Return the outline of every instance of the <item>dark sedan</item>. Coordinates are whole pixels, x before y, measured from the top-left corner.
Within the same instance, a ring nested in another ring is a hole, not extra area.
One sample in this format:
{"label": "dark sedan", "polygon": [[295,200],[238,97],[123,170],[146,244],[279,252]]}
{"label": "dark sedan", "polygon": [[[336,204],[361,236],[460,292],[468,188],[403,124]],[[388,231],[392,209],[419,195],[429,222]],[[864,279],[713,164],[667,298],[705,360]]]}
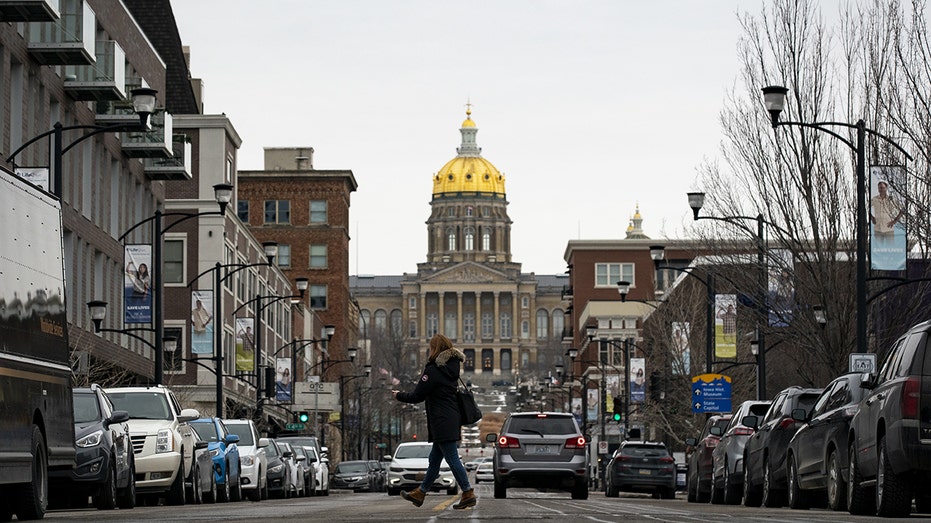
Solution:
{"label": "dark sedan", "polygon": [[615,453],[605,470],[606,483],[605,492],[606,497],[617,497],[621,491],[630,492],[645,492],[652,493],[654,498],[675,499],[677,469],[674,460],[663,443],[625,441]]}
{"label": "dark sedan", "polygon": [[375,491],[374,480],[371,469],[367,461],[345,461],[338,464],[331,481],[331,488],[338,489],[351,489],[356,492],[361,491]]}
{"label": "dark sedan", "polygon": [[288,463],[284,461],[281,451],[276,443],[273,441],[266,447],[267,467],[266,477],[267,479],[267,486],[270,497],[276,497],[285,498],[290,496],[291,488],[291,478],[290,469]]}
{"label": "dark sedan", "polygon": [[66,500],[72,506],[86,505],[87,496],[91,494],[95,506],[100,509],[113,509],[117,507],[128,509],[135,507],[135,481],[134,456],[127,423],[130,415],[125,411],[115,409],[103,389],[95,384],[88,388],[74,388],[73,393],[75,444],[76,452],[74,468],[68,470],[51,472],[52,495],[58,499]]}
{"label": "dark sedan", "polygon": [[826,497],[828,505],[833,511],[846,510],[846,493],[847,455],[850,422],[858,409],[858,404],[863,395],[862,381],[866,375],[858,373],[849,373],[839,377],[827,385],[816,401],[807,422],[799,428],[789,445],[787,459],[788,501],[791,508],[808,508],[815,499]]}

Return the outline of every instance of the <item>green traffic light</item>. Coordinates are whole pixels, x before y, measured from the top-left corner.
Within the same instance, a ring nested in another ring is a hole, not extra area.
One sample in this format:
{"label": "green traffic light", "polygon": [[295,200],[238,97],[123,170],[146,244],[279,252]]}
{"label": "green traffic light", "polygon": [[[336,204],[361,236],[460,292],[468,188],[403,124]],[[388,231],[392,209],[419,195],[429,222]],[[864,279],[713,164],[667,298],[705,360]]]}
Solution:
{"label": "green traffic light", "polygon": [[309,419],[309,416],[307,412],[300,412],[298,416],[298,420],[302,423],[306,423]]}
{"label": "green traffic light", "polygon": [[622,417],[620,413],[614,413],[613,416],[613,420],[618,422],[621,421],[621,417]]}

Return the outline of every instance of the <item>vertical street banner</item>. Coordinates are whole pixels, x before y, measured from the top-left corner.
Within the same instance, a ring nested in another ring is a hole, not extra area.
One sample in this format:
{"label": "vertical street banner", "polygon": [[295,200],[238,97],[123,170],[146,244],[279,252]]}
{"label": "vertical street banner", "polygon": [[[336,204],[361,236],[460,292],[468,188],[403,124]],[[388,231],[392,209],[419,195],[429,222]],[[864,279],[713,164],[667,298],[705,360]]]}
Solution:
{"label": "vertical street banner", "polygon": [[870,166],[870,198],[869,202],[870,236],[870,252],[871,268],[875,270],[905,270],[907,249],[906,204],[900,193],[905,192],[906,174],[904,166]]}
{"label": "vertical street banner", "polygon": [[584,426],[584,421],[582,418],[582,397],[573,397],[570,399],[571,407],[571,411],[577,422],[580,426]]}
{"label": "vertical street banner", "polygon": [[600,403],[600,389],[596,388],[585,388],[587,407],[586,420],[595,420],[599,419]]}
{"label": "vertical street banner", "polygon": [[212,311],[214,310],[214,295],[212,290],[204,290],[202,291],[192,291],[191,298],[192,306],[191,321],[192,343],[191,341],[192,353],[197,354],[213,354],[214,334],[214,328],[215,324]]}
{"label": "vertical street banner", "polygon": [[292,394],[291,361],[291,357],[280,357],[276,359],[276,399],[280,402],[291,402]]}
{"label": "vertical street banner", "polygon": [[645,358],[630,358],[630,404],[637,404],[645,402],[646,385],[645,370]]}
{"label": "vertical street banner", "polygon": [[615,402],[619,403],[623,400],[621,391],[622,377],[618,374],[608,374],[606,377],[606,405],[605,407],[606,413],[612,413],[615,409]]}
{"label": "vertical street banner", "polygon": [[254,368],[255,356],[254,333],[254,318],[236,318],[235,330],[236,330],[235,340],[236,350],[236,371],[252,371]]}
{"label": "vertical street banner", "polygon": [[769,256],[774,260],[773,267],[768,270],[768,292],[767,301],[769,322],[770,326],[786,327],[791,323],[795,306],[794,261],[791,251],[787,249],[770,249]]}
{"label": "vertical street banner", "polygon": [[124,324],[152,323],[153,309],[151,287],[152,283],[150,271],[152,252],[152,246],[147,244],[124,245]]}
{"label": "vertical street banner", "polygon": [[736,347],[737,304],[736,295],[732,294],[715,296],[715,357],[718,359],[735,359],[737,354]]}
{"label": "vertical street banner", "polygon": [[671,367],[671,371],[673,375],[690,375],[690,322],[671,322],[671,344],[673,351],[673,359]]}

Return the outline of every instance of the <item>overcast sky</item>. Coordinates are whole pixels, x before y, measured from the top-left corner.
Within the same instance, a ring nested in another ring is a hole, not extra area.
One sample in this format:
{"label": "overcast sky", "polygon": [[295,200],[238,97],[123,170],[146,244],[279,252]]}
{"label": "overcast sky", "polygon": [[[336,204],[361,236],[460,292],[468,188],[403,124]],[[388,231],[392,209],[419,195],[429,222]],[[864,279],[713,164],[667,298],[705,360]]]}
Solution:
{"label": "overcast sky", "polygon": [[758,0],[670,1],[470,1],[173,0],[173,8],[183,43],[191,47],[191,74],[205,81],[205,113],[226,113],[243,139],[237,162],[241,170],[263,169],[263,147],[313,146],[315,169],[351,169],[359,186],[350,203],[351,274],[402,274],[426,259],[426,230],[433,175],[456,154],[467,101],[471,101],[482,155],[504,173],[512,228],[512,255],[526,273],[559,274],[565,270],[564,252],[569,239],[622,239],[638,203],[645,232],[652,238],[683,237],[691,215],[684,193],[695,188],[696,167],[705,159],[717,158],[721,138],[718,115],[737,77],[738,8],[758,13]]}

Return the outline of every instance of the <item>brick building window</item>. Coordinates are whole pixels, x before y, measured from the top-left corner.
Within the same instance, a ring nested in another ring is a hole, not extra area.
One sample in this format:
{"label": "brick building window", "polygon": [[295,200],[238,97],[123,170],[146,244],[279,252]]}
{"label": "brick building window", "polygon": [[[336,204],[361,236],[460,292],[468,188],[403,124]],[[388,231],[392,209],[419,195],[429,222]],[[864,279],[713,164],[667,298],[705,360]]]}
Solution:
{"label": "brick building window", "polygon": [[181,284],[188,283],[184,281],[184,240],[170,240],[166,239],[163,244],[163,282],[166,284]]}
{"label": "brick building window", "polygon": [[163,333],[164,337],[174,337],[177,341],[177,348],[173,351],[164,351],[163,370],[169,372],[180,372],[182,368],[183,359],[185,355],[183,334],[181,328],[174,328],[165,326]]}
{"label": "brick building window", "polygon": [[264,223],[270,223],[286,224],[290,223],[290,200],[265,200],[265,208]]}
{"label": "brick building window", "polygon": [[630,282],[632,287],[634,286],[634,264],[630,263],[595,263],[595,287],[616,287],[618,281],[626,281]]}
{"label": "brick building window", "polygon": [[249,222],[249,200],[238,200],[237,203],[237,214],[239,218],[243,223],[248,224]]}
{"label": "brick building window", "polygon": [[310,268],[327,268],[328,261],[327,258],[327,244],[312,244],[310,247]]}
{"label": "brick building window", "polygon": [[276,263],[280,267],[291,267],[291,252],[290,245],[283,244],[279,244],[277,254],[275,258]]}
{"label": "brick building window", "polygon": [[327,200],[310,200],[310,224],[326,224],[328,219],[327,216]]}
{"label": "brick building window", "polygon": [[316,285],[310,285],[309,289],[310,297],[310,307],[313,309],[327,309],[327,286],[318,284]]}

